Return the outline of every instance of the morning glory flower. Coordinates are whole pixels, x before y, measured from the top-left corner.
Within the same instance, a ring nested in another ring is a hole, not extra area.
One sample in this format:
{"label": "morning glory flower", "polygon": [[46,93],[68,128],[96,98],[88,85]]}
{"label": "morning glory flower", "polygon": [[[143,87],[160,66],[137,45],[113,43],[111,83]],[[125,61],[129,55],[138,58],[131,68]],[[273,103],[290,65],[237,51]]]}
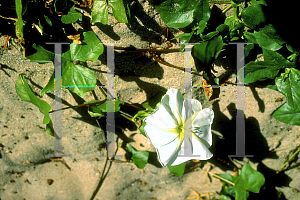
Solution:
{"label": "morning glory flower", "polygon": [[208,108],[202,109],[201,103],[197,100],[191,99],[184,99],[181,93],[176,89],[173,88],[168,90],[166,94],[162,98],[159,108],[143,120],[147,123],[144,128],[146,134],[156,149],[160,163],[161,163],[164,168],[168,164],[172,166],[180,164],[192,159],[205,160],[210,159],[212,155],[208,148],[212,145],[211,125],[213,121],[214,114],[212,109]]}

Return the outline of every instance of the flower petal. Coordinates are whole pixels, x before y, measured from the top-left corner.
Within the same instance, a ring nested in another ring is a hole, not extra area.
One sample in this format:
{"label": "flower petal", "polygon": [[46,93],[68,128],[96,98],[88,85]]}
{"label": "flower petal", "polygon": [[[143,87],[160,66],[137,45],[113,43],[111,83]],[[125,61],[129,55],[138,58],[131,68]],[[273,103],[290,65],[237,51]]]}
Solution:
{"label": "flower petal", "polygon": [[158,109],[145,118],[144,121],[148,124],[150,124],[159,128],[174,128],[176,127],[178,122],[177,121],[174,115],[167,110],[163,104],[161,104]]}
{"label": "flower petal", "polygon": [[176,148],[178,145],[178,139],[179,135],[176,135],[172,133],[158,129],[150,124],[146,124],[144,128],[145,132],[147,136],[150,140],[153,145],[156,149],[158,156],[158,158],[162,166],[164,167],[171,161],[173,162],[176,158],[178,151],[176,153]]}
{"label": "flower petal", "polygon": [[181,114],[184,120],[185,121],[189,118],[195,113],[201,111],[202,109],[201,103],[197,100],[191,99],[186,99],[185,97],[183,105],[184,105],[184,106],[182,110],[182,113]]}
{"label": "flower petal", "polygon": [[[183,151],[179,152],[179,155],[174,162],[168,164],[172,165],[170,166],[178,165],[189,160],[193,159],[206,160],[210,159],[213,155],[209,150],[204,143],[200,141],[193,137],[188,139],[186,136],[183,143],[181,146]],[[187,143],[186,140],[189,140]],[[184,146],[187,145],[187,147]]]}
{"label": "flower petal", "polygon": [[178,151],[176,153],[176,148],[178,143],[178,139],[175,139],[168,144],[164,146],[162,146],[156,149],[159,160],[162,166],[165,167],[169,164],[173,163],[175,159],[176,160],[177,159]]}
{"label": "flower petal", "polygon": [[172,88],[168,90],[165,96],[169,98],[162,98],[162,104],[164,104],[165,108],[172,112],[177,120],[181,119],[181,115],[183,106],[184,99],[182,95],[177,89]]}
{"label": "flower petal", "polygon": [[204,108],[206,109],[201,110],[197,115],[193,121],[193,127],[200,127],[205,125],[209,125],[212,124],[214,116],[214,114],[213,110],[209,108]]}
{"label": "flower petal", "polygon": [[148,137],[155,148],[159,148],[162,146],[166,145],[179,136],[173,133],[162,130],[152,125],[153,124],[146,123],[145,127],[144,128],[145,132],[147,136]]}
{"label": "flower petal", "polygon": [[193,139],[197,139],[201,142],[208,148],[212,145],[212,138],[211,129],[211,125],[203,125],[205,126],[198,127],[194,127],[193,130],[193,135],[194,135]]}
{"label": "flower petal", "polygon": [[[199,140],[194,137],[192,137],[193,150],[193,154],[196,155],[200,155],[199,160],[206,160],[210,159],[213,155],[209,150],[206,143],[208,141],[204,142],[205,140],[204,141],[201,137],[201,140]],[[209,131],[208,135],[210,135],[211,137],[211,132]]]}

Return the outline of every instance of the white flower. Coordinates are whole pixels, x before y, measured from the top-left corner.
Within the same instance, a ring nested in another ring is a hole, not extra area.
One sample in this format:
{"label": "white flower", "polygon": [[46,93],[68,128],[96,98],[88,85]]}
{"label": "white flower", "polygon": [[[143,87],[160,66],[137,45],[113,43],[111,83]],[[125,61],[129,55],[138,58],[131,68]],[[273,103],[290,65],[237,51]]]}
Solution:
{"label": "white flower", "polygon": [[212,154],[208,149],[212,144],[211,125],[213,121],[214,113],[210,108],[202,109],[201,103],[199,101],[192,99],[184,99],[179,91],[172,88],[167,91],[166,95],[163,96],[159,108],[146,118],[145,119],[146,124],[144,129],[148,137],[156,149],[160,163],[164,167],[168,164],[172,166],[180,164],[188,160],[194,159],[205,160],[212,158]]}

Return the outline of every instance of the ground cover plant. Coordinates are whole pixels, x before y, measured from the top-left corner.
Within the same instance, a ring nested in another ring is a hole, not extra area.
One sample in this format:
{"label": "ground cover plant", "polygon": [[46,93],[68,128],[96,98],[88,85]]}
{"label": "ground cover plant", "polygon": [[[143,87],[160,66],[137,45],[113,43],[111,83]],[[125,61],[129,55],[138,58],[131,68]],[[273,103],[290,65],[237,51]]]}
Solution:
{"label": "ground cover plant", "polygon": [[[208,85],[220,85],[219,78],[214,76],[212,72],[214,62],[217,58],[226,57],[236,53],[236,45],[229,45],[230,42],[238,42],[245,43],[245,54],[246,66],[236,73],[240,81],[248,84],[256,82],[261,83],[266,83],[266,87],[279,91],[286,96],[287,102],[273,114],[274,118],[280,121],[294,125],[300,125],[298,104],[299,98],[299,49],[286,41],[277,33],[275,27],[266,18],[264,14],[264,7],[268,6],[265,1],[219,1],[195,0],[191,1],[177,0],[169,0],[165,1],[153,1],[155,8],[169,28],[185,28],[186,32],[175,38],[170,38],[170,42],[178,38],[182,44],[178,51],[184,51],[185,43],[196,42],[192,50],[192,55],[195,62],[194,71],[202,74]],[[96,77],[91,70],[85,67],[87,61],[96,61],[105,50],[104,46],[93,31],[83,29],[75,31],[72,24],[82,24],[83,18],[89,18],[90,23],[98,23],[107,24],[108,17],[108,5],[112,8],[113,15],[118,22],[127,23],[130,16],[129,1],[70,1],[42,1],[38,2],[15,0],[15,15],[1,15],[2,18],[13,21],[15,26],[15,37],[11,41],[18,45],[26,57],[32,61],[41,63],[54,62],[56,56],[52,46],[45,45],[45,41],[58,42],[71,42],[70,45],[63,46],[62,59],[62,86],[82,97],[89,91],[94,90],[97,82]],[[176,176],[181,176],[185,170],[186,161],[193,157],[186,157],[180,158],[182,144],[187,140],[192,154],[201,154],[200,160],[207,160],[212,156],[208,149],[211,145],[211,133],[210,128],[214,115],[212,110],[202,108],[200,103],[195,100],[186,99],[175,89],[171,89],[164,95],[156,96],[141,105],[140,109],[133,118],[123,115],[127,119],[137,124],[141,133],[150,139],[157,152],[160,163]],[[236,177],[228,174],[211,174],[215,177],[223,181],[224,185],[220,193],[220,199],[244,199],[251,198],[251,193],[258,193],[265,182],[264,175],[254,169],[248,163],[238,170]],[[43,123],[48,134],[54,136],[53,123],[49,115],[52,106],[36,97],[28,85],[24,76],[20,74],[15,86],[16,91],[21,100],[35,104],[44,115]],[[138,168],[143,169],[148,162],[149,153],[145,151],[138,151],[128,144],[125,149],[128,157]],[[107,101],[98,101],[94,100],[78,106],[87,106],[91,117],[103,118],[108,111]],[[219,24],[214,21],[209,3],[220,4],[228,4],[223,13],[233,9],[233,15],[222,20]],[[49,81],[40,94],[43,95],[54,91],[54,72]],[[120,112],[119,99],[114,99],[114,112]],[[263,53],[263,61],[254,61],[253,57],[259,53]],[[212,99],[218,97],[219,89],[213,89],[213,97],[207,96]],[[185,102],[189,102],[192,106],[192,110],[183,109]],[[161,115],[170,119],[164,125],[159,117]],[[165,135],[161,138],[157,135],[158,129]],[[144,52],[159,52],[159,50],[149,49]],[[291,160],[300,150],[297,150],[287,162]],[[30,12],[34,5],[37,12]],[[35,33],[31,32],[33,26]]]}

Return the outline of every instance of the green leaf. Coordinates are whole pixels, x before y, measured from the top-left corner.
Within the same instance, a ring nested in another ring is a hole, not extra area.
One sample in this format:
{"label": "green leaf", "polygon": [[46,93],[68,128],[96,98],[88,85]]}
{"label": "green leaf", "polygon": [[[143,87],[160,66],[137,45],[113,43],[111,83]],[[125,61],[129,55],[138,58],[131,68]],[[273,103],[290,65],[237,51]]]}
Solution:
{"label": "green leaf", "polygon": [[220,195],[220,200],[231,200],[231,198],[225,195]]}
{"label": "green leaf", "polygon": [[[48,129],[52,127],[54,126],[53,125],[49,116],[49,112],[51,108],[51,106],[45,101],[38,99],[32,91],[26,81],[23,75],[21,74],[20,74],[17,81],[15,85],[15,89],[17,94],[20,98],[21,100],[32,103],[33,104],[38,107],[40,112],[44,114],[43,124],[48,124],[50,123],[49,127],[47,130],[46,128],[48,135],[52,131]],[[55,133],[53,132],[52,132],[53,134]]]}
{"label": "green leaf", "polygon": [[[88,113],[89,113],[91,117],[103,117],[105,116],[104,112],[107,112],[107,101],[103,102],[105,103],[101,103],[100,102],[102,102],[98,100],[91,100],[93,101],[85,102],[84,103],[84,104],[93,103],[99,102],[99,103],[100,104],[91,105],[88,105]],[[114,108],[113,112],[118,112],[120,109],[120,101],[117,99],[116,99],[111,103],[114,103]]]}
{"label": "green leaf", "polygon": [[198,29],[196,33],[198,35],[202,34],[204,31],[207,25],[207,21],[203,20],[201,20],[198,25]]}
{"label": "green leaf", "polygon": [[147,102],[143,102],[141,105],[146,109],[154,109],[150,106],[149,102],[145,101]]}
{"label": "green leaf", "polygon": [[223,24],[219,25],[216,29],[216,31],[221,32],[219,33],[223,35],[228,33],[229,31],[229,26],[225,24]]}
{"label": "green leaf", "polygon": [[18,20],[21,19],[22,19],[22,0],[15,0],[16,11],[18,19]]}
{"label": "green leaf", "polygon": [[183,28],[191,24],[195,19],[199,21],[203,20],[207,22],[209,20],[210,16],[210,8],[208,3],[207,0],[202,0],[198,1],[194,0],[187,1],[183,0],[167,0],[162,3],[158,6],[155,7],[158,12],[159,12],[162,19],[168,26],[168,27],[175,28]]}
{"label": "green leaf", "polygon": [[245,52],[244,56],[245,55],[244,57],[247,57],[252,49],[254,49],[254,44],[247,44],[244,48]]}
{"label": "green leaf", "polygon": [[179,176],[183,175],[185,169],[186,163],[185,161],[184,163],[182,163],[178,165],[172,166],[168,164],[167,165],[168,169],[169,169],[170,174],[175,174],[173,175]]}
{"label": "green leaf", "polygon": [[254,33],[251,33],[246,31],[245,30],[244,35],[248,42],[255,43],[253,44],[258,44],[254,35]]}
{"label": "green leaf", "polygon": [[61,21],[66,24],[69,24],[74,23],[79,19],[81,21],[82,21],[82,17],[81,13],[80,13],[75,10],[74,5],[70,10],[67,15],[62,15]]}
{"label": "green leaf", "polygon": [[98,38],[93,31],[88,31],[83,33],[84,38],[82,42],[85,44],[78,44],[73,41],[73,42],[70,46],[70,50],[66,52],[62,55],[62,57],[71,61],[82,61],[84,62],[88,60],[92,61],[96,61],[101,54],[102,54],[104,50],[104,46]]}
{"label": "green leaf", "polygon": [[254,36],[256,39],[256,40],[260,47],[270,50],[275,51],[279,50],[282,46],[280,46],[286,42],[280,37],[280,36],[276,34],[276,31],[272,24],[265,26],[265,27],[260,29],[260,31],[256,32],[255,30],[254,35]]}
{"label": "green leaf", "polygon": [[234,17],[232,16],[227,18],[226,17],[224,24],[227,25],[228,25],[229,29],[230,32],[234,27],[235,21],[234,22]]}
{"label": "green leaf", "polygon": [[95,23],[99,22],[105,25],[107,24],[108,20],[108,6],[105,0],[95,0],[93,6],[91,14],[92,18],[91,23]]}
{"label": "green leaf", "polygon": [[128,144],[125,149],[127,152],[131,157],[131,159],[136,166],[140,169],[143,169],[145,167],[148,162],[149,154],[149,152],[145,151],[139,151],[137,150],[129,144]]}
{"label": "green leaf", "polygon": [[41,46],[36,44],[35,42],[32,46],[33,48],[37,50],[37,52],[29,56],[27,56],[28,60],[29,58],[31,62],[46,63],[55,61],[54,60],[54,53],[45,49]]}
{"label": "green leaf", "polygon": [[[83,44],[77,44],[74,42],[70,45],[70,49],[66,52],[62,54],[62,84],[70,90],[76,93],[83,98],[86,92],[93,90],[96,84],[96,78],[94,74],[91,70],[80,65],[75,65],[72,61],[82,61],[84,62],[88,60],[95,61],[103,53],[104,49],[103,45],[97,37],[92,31],[82,33],[84,37]],[[33,47],[38,51],[36,53],[28,57],[32,61],[36,61],[40,62],[42,61],[46,62],[53,61],[54,53],[46,50],[41,46],[35,44]],[[42,91],[42,95],[54,91],[54,79],[53,75],[52,75],[47,85]]]}
{"label": "green leaf", "polygon": [[51,26],[52,26],[52,22],[48,16],[44,15],[44,17],[47,23]]}
{"label": "green leaf", "polygon": [[278,91],[285,95],[286,96],[288,105],[293,109],[295,109],[299,106],[300,102],[300,82],[299,84],[300,78],[300,71],[294,68],[286,68],[285,71],[285,73],[282,73],[281,76],[276,78],[275,81]]}
{"label": "green leaf", "polygon": [[123,3],[123,1],[121,0],[108,0],[108,3],[112,9],[113,14],[115,18],[118,22],[124,23],[128,23],[128,22],[125,10]]}
{"label": "green leaf", "polygon": [[261,5],[254,5],[246,8],[241,12],[241,16],[245,24],[252,29],[255,29],[256,27],[264,25],[266,21],[266,19]]}
{"label": "green leaf", "polygon": [[[63,87],[67,88],[71,91],[77,94],[81,97],[84,98],[85,93],[94,89],[96,85],[96,78],[94,74],[91,70],[80,65],[76,65],[73,63],[69,61],[65,60],[64,62],[63,60],[62,77],[62,83]],[[53,86],[53,92],[54,90],[54,84]]]}
{"label": "green leaf", "polygon": [[211,39],[219,34],[219,31],[215,31],[211,32],[205,35],[200,35],[200,38],[204,41],[211,40]]}
{"label": "green leaf", "polygon": [[277,52],[266,49],[263,48],[263,52],[264,60],[267,65],[272,66],[272,68],[281,69],[289,67],[293,67],[294,65],[294,64],[290,62],[286,59],[280,54]]}
{"label": "green leaf", "polygon": [[193,35],[194,31],[194,30],[190,33],[184,33],[178,36],[173,38],[172,40],[178,38],[179,38],[181,43],[189,43],[189,42]]}
{"label": "green leaf", "polygon": [[208,41],[202,42],[199,44],[195,44],[193,48],[192,52],[196,58],[197,57],[203,64],[207,65],[211,65],[213,63],[220,53],[222,49],[225,44],[223,43],[222,36],[218,36],[213,39]]}
{"label": "green leaf", "polygon": [[256,61],[258,62],[251,61],[245,65],[245,67],[238,71],[237,75],[240,80],[242,80],[243,70],[245,70],[245,83],[253,83],[257,81],[263,81],[269,79],[274,79],[278,74],[281,69],[295,66],[293,65],[295,64],[290,62],[277,52],[265,49],[263,49],[264,61]]}
{"label": "green leaf", "polygon": [[289,44],[286,44],[286,48],[292,53],[298,53],[294,47],[293,49],[293,46]]}
{"label": "green leaf", "polygon": [[[225,182],[221,181],[223,182],[222,188],[220,192],[221,195],[228,195],[234,197],[236,196],[236,192],[233,185],[228,183],[224,181]],[[215,174],[233,183],[235,182],[237,178],[236,176],[232,176],[228,174]],[[229,196],[228,198],[230,199]],[[225,197],[224,199],[226,199]]]}
{"label": "green leaf", "polygon": [[54,136],[54,130],[52,121],[50,120],[51,121],[47,124],[46,125],[46,130],[47,134],[52,135],[50,136]]}
{"label": "green leaf", "polygon": [[300,124],[300,106],[299,106],[295,109],[293,109],[287,102],[284,104],[277,110],[273,113],[273,117],[277,120],[288,124],[295,125],[299,126]]}
{"label": "green leaf", "polygon": [[253,0],[249,2],[251,3],[249,4],[254,5],[259,5],[259,4],[267,6],[267,4],[264,0],[260,1],[257,1]]}
{"label": "green leaf", "polygon": [[[102,111],[103,112],[107,112],[107,101],[104,101],[106,102],[100,104],[99,102],[99,104],[88,106],[91,107],[92,109],[95,108],[96,108]],[[114,102],[114,111],[111,112],[118,112],[120,109],[120,100],[116,99],[112,102]],[[91,100],[93,101],[85,102],[84,104],[97,102],[97,101],[101,102],[98,100]]]}
{"label": "green leaf", "polygon": [[281,69],[273,68],[273,67],[266,64],[265,62],[261,61],[253,62],[255,61],[251,61],[244,66],[246,67],[244,67],[238,71],[237,75],[239,80],[241,81],[244,79],[242,79],[244,71],[245,71],[245,83],[253,83],[257,81],[263,81],[269,79],[274,79],[280,70]]}
{"label": "green leaf", "polygon": [[52,74],[49,81],[48,81],[47,85],[43,88],[41,92],[41,96],[44,96],[45,93],[52,93],[50,92],[54,91],[54,73],[52,73]]}
{"label": "green leaf", "polygon": [[271,89],[278,91],[276,90],[278,90],[276,84],[272,85],[274,84],[270,84],[265,87]]}
{"label": "green leaf", "polygon": [[206,22],[208,22],[210,18],[211,14],[210,8],[209,4],[207,0],[200,0],[197,2],[200,2],[196,5],[195,10],[195,14],[194,12],[195,18],[196,20],[200,22],[202,20]]}
{"label": "green leaf", "polygon": [[255,193],[259,193],[260,189],[264,184],[265,183],[265,179],[263,175],[259,172],[253,169],[248,162],[248,163],[244,165],[241,171],[241,173],[237,178],[235,182],[235,186],[234,187],[236,191],[236,195],[235,199],[238,200],[242,200],[247,199],[247,195],[246,191],[254,192]]}
{"label": "green leaf", "polygon": [[142,119],[150,115],[151,111],[149,112],[150,111],[145,111],[141,110],[143,111],[138,111],[136,115],[131,119],[134,120],[138,117]]}
{"label": "green leaf", "polygon": [[22,1],[20,0],[15,0],[16,11],[18,18],[16,22],[15,23],[15,29],[17,37],[20,38],[21,43],[23,39],[23,29],[22,12]]}
{"label": "green leaf", "polygon": [[147,138],[148,138],[145,132],[144,128],[146,124],[146,122],[142,121],[142,124],[139,129],[140,133],[143,135]]}
{"label": "green leaf", "polygon": [[[106,115],[101,111],[103,110],[98,107],[98,104],[94,105],[92,105],[88,106],[88,113],[89,113],[91,117],[103,117]],[[85,104],[90,103],[101,102],[98,100],[91,100],[93,101],[85,102],[83,103]]]}

